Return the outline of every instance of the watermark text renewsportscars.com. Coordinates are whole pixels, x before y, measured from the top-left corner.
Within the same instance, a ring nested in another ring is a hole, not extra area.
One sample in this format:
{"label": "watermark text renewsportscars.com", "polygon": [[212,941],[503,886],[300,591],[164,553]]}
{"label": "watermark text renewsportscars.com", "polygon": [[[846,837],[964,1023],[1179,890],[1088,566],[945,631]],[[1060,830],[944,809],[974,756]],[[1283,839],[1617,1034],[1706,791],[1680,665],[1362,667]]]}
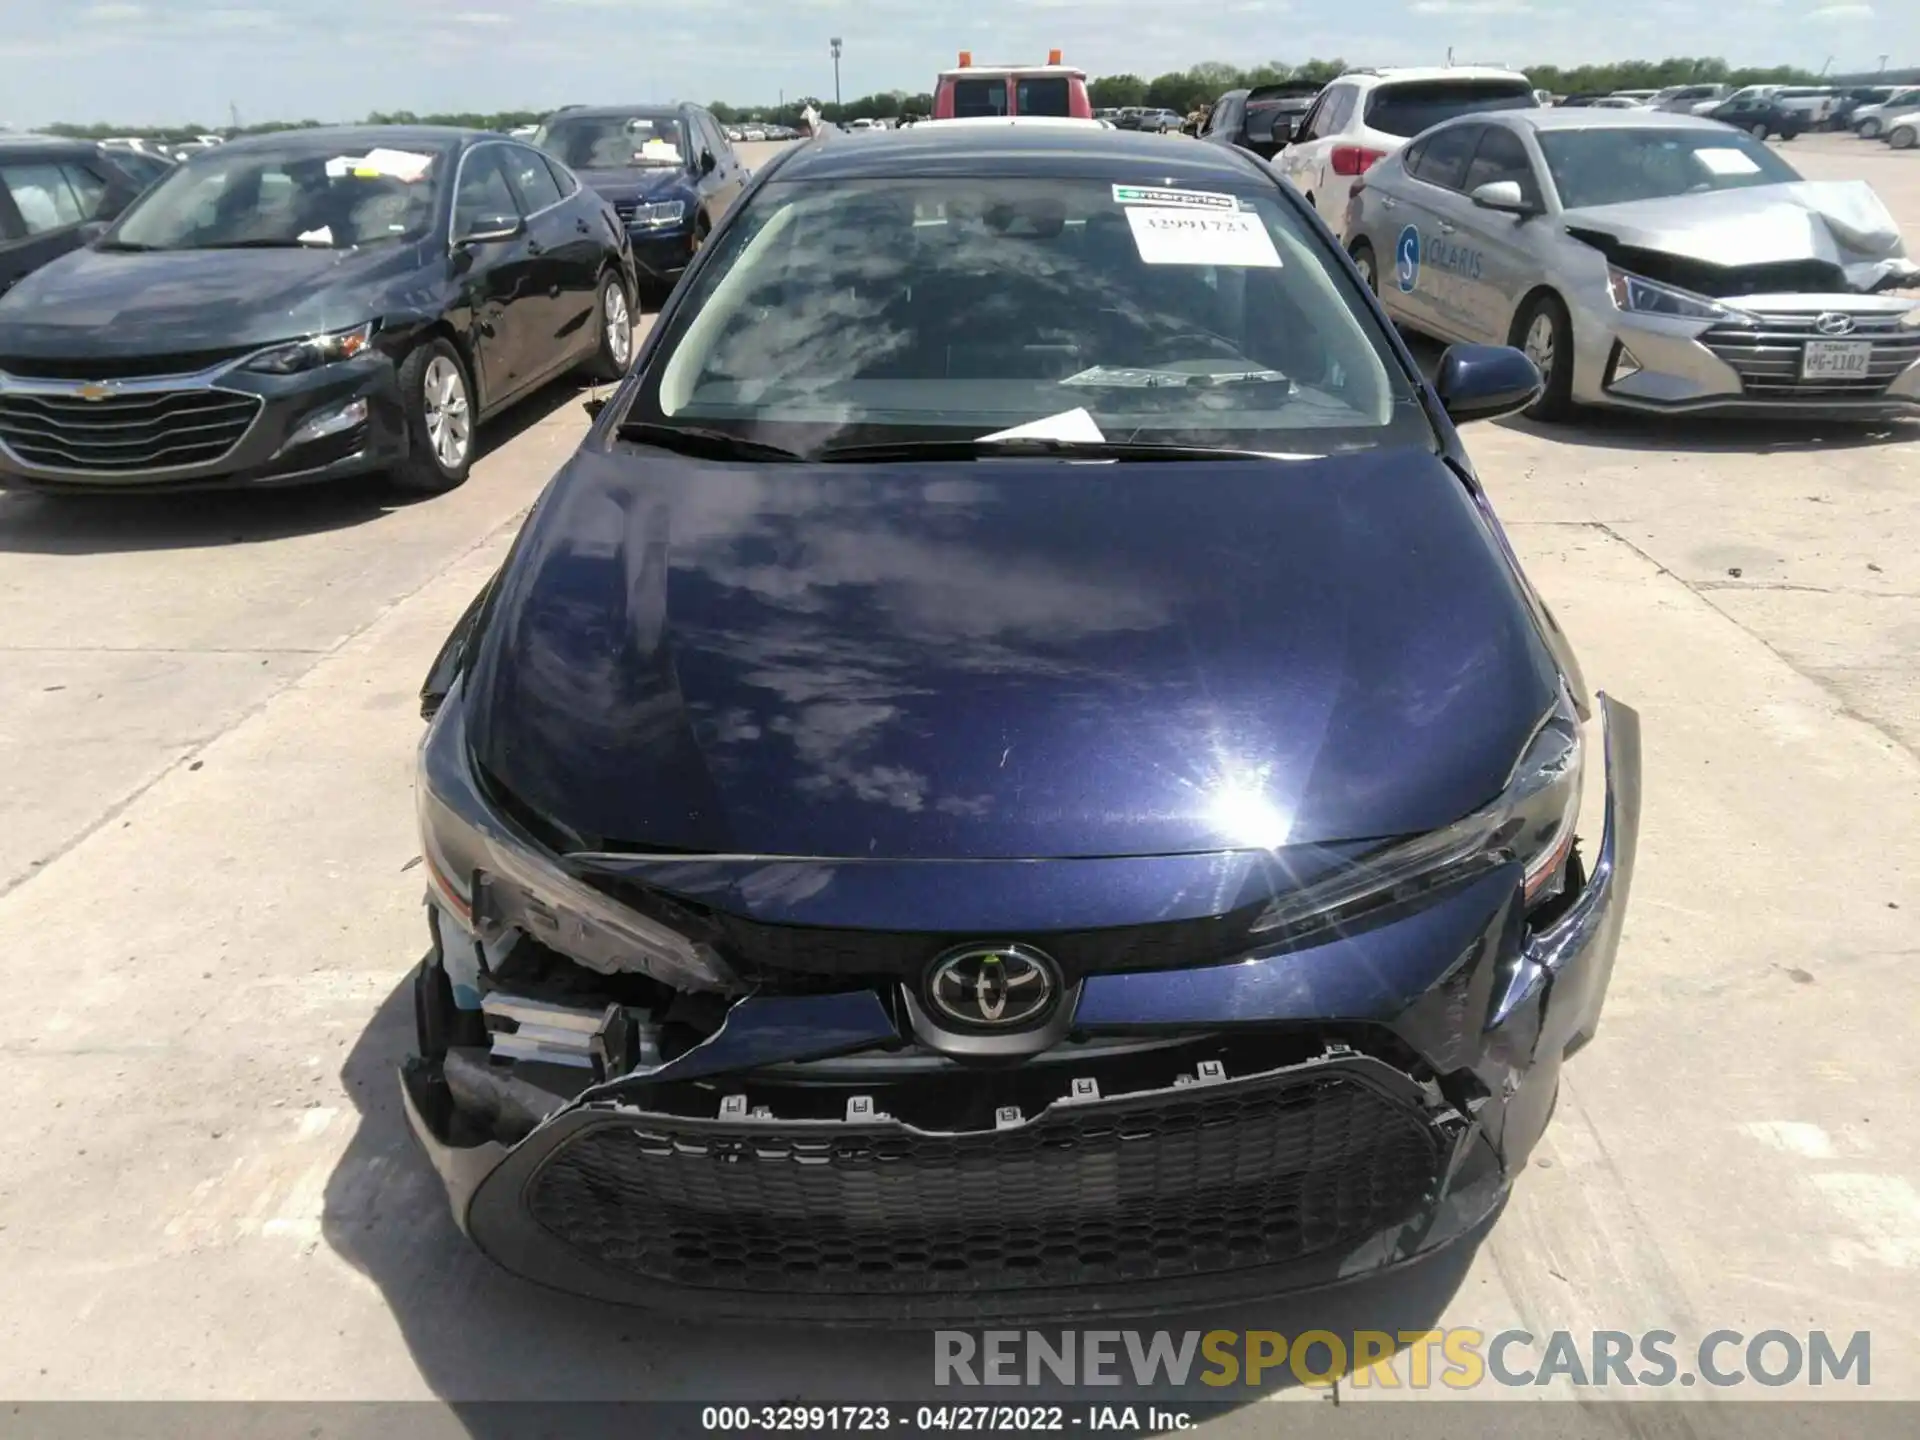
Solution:
{"label": "watermark text renewsportscars.com", "polygon": [[1289,1335],[1267,1330],[1159,1331],[1126,1330],[934,1332],[934,1377],[936,1386],[1180,1386],[1196,1383],[1218,1389],[1285,1385],[1470,1390],[1483,1386],[1536,1387],[1560,1384],[1602,1388],[1844,1386],[1863,1389],[1871,1385],[1871,1337],[1868,1331],[1714,1330],[1691,1342],[1668,1330],[1531,1333],[1456,1327],[1428,1330],[1334,1332],[1320,1328]]}

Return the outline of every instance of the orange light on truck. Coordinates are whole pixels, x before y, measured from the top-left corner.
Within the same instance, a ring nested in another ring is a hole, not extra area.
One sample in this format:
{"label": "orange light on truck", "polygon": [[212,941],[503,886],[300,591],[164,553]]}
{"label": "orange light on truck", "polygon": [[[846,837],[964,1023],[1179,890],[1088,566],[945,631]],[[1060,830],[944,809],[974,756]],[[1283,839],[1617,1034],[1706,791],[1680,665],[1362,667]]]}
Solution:
{"label": "orange light on truck", "polygon": [[967,68],[972,66],[972,56],[970,51],[959,51],[958,64],[960,68]]}
{"label": "orange light on truck", "polygon": [[1062,64],[1062,49],[1055,48],[1048,51],[1048,65],[1053,66],[1058,66]]}

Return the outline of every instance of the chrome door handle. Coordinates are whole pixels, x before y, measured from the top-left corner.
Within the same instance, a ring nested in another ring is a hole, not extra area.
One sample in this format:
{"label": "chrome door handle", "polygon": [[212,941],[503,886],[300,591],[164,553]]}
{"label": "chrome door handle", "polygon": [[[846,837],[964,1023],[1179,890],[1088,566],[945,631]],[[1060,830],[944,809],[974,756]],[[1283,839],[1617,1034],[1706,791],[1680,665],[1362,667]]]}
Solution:
{"label": "chrome door handle", "polygon": [[1437,227],[1438,231],[1443,234],[1450,234],[1455,232],[1456,226],[1449,222],[1441,221]]}
{"label": "chrome door handle", "polygon": [[1381,202],[1381,208],[1385,210],[1391,210],[1397,208],[1398,201],[1390,197],[1383,196]]}

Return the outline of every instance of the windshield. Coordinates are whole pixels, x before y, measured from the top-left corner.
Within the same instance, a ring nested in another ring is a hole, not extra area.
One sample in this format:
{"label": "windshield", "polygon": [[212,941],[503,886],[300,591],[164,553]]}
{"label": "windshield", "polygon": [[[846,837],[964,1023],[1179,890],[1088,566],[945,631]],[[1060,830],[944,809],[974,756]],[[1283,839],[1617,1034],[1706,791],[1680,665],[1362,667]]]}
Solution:
{"label": "windshield", "polygon": [[678,167],[684,165],[680,122],[676,114],[634,114],[624,115],[565,116],[550,122],[535,133],[534,142],[573,169],[616,169]]}
{"label": "windshield", "polygon": [[345,149],[234,152],[218,148],[183,163],[150,189],[106,238],[108,247],[170,250],[298,247],[343,248],[424,238],[432,229],[446,157],[436,152],[350,146]]}
{"label": "windshield", "polygon": [[1369,128],[1399,137],[1412,137],[1444,121],[1464,114],[1519,108],[1539,108],[1529,81],[1518,78],[1511,80],[1443,80],[1381,85],[1369,97],[1364,121]]}
{"label": "windshield", "polygon": [[953,82],[954,118],[999,117],[1007,114],[1007,86],[1004,79],[964,79]]}
{"label": "windshield", "polygon": [[1796,181],[1802,177],[1768,147],[1734,130],[1622,129],[1543,131],[1537,137],[1562,205],[1568,209]]}
{"label": "windshield", "polygon": [[1030,76],[1016,78],[1016,108],[1018,114],[1066,117],[1072,114],[1069,82],[1065,76]]}
{"label": "windshield", "polygon": [[1087,179],[997,178],[768,184],[730,227],[683,304],[628,418],[719,430],[804,452],[830,445],[976,439],[1037,422],[1036,437],[1319,453],[1433,439],[1411,385],[1371,312],[1308,226],[1271,189],[1242,195],[1157,191]]}

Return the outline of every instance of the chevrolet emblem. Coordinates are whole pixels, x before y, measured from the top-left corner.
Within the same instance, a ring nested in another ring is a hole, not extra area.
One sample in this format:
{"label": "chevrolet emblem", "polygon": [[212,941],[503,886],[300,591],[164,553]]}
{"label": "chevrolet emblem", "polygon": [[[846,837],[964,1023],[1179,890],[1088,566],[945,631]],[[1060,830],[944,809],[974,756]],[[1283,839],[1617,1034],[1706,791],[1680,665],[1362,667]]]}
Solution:
{"label": "chevrolet emblem", "polygon": [[108,384],[97,382],[88,382],[81,385],[76,392],[81,399],[92,402],[100,401],[107,398],[113,393],[114,387]]}

